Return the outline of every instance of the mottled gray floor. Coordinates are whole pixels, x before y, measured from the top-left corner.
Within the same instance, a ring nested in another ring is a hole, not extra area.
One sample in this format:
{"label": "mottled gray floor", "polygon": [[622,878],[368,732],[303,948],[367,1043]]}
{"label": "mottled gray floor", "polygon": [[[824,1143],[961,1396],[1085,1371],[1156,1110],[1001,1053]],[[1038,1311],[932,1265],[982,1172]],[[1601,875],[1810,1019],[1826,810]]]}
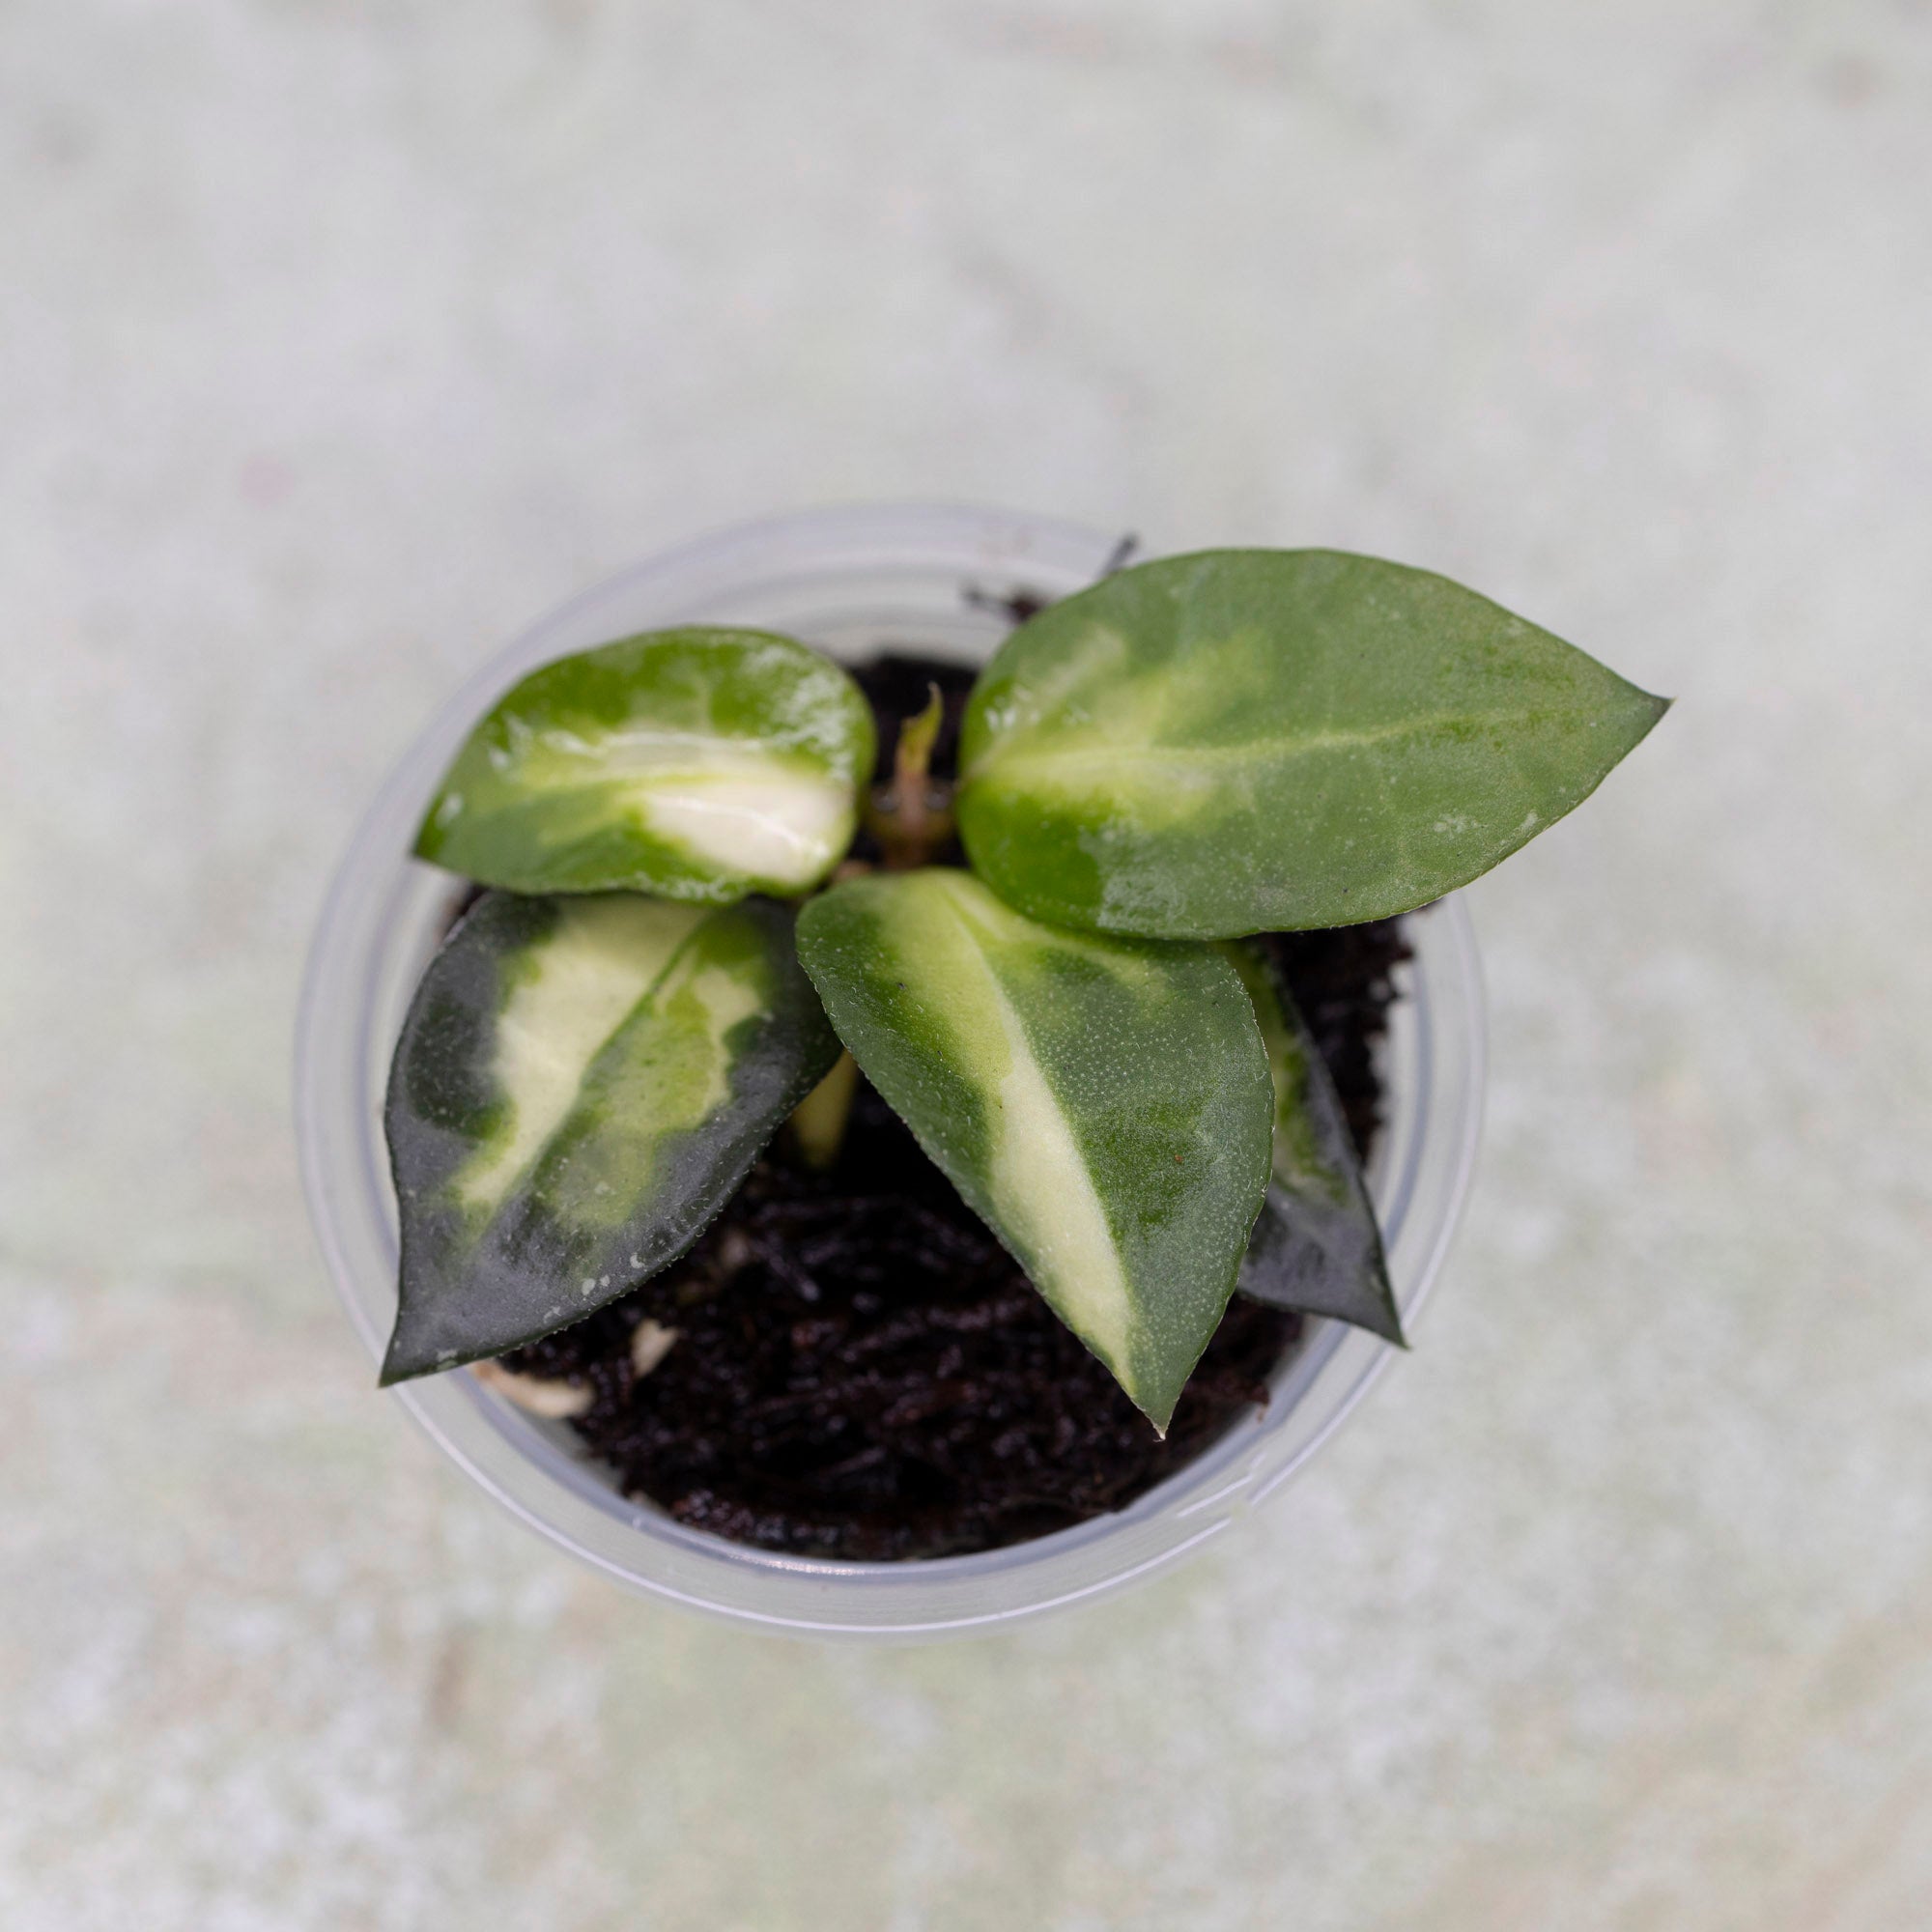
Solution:
{"label": "mottled gray floor", "polygon": [[[14,0],[0,5],[0,1280],[9,1338],[0,1361],[0,1918],[10,1929],[880,1928],[1888,1931],[1919,1923],[1932,1887],[1932,1344],[1926,835],[1932,805],[1932,8],[1839,5],[994,1]],[[732,1634],[621,1597],[510,1527],[380,1399],[320,1271],[295,1188],[286,1072],[297,971],[327,868],[372,784],[450,682],[539,610],[663,542],[755,512],[827,500],[936,496],[1009,502],[1186,544],[1321,541],[1391,554],[1463,576],[1683,702],[1602,797],[1470,895],[1491,968],[1496,1063],[1480,1192],[1420,1346],[1321,1463],[1240,1539],[1141,1593],[1007,1640],[916,1652],[829,1652]]]}

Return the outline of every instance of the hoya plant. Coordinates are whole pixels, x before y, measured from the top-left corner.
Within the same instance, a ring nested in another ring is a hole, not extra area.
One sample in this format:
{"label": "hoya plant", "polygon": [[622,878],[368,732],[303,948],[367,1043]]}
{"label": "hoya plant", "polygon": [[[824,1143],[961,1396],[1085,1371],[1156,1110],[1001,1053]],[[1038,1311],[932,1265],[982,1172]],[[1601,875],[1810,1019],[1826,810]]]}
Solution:
{"label": "hoya plant", "polygon": [[[1566,642],[1438,575],[1330,552],[1214,551],[1126,569],[1020,623],[981,672],[967,702],[956,788],[929,776],[939,700],[901,729],[892,775],[875,790],[872,710],[842,668],[792,639],[701,626],[633,637],[551,664],[519,682],[470,733],[426,812],[417,853],[486,887],[427,967],[395,1053],[385,1110],[402,1226],[399,1312],[382,1376],[387,1383],[496,1355],[579,1321],[677,1260],[724,1206],[787,1120],[801,1158],[831,1159],[857,1065],[1058,1313],[1160,1431],[1235,1291],[1402,1337],[1373,1209],[1337,1098],[1304,1023],[1254,934],[1364,922],[1415,909],[1476,877],[1579,804],[1666,708]],[[874,860],[847,859],[863,822]]]}

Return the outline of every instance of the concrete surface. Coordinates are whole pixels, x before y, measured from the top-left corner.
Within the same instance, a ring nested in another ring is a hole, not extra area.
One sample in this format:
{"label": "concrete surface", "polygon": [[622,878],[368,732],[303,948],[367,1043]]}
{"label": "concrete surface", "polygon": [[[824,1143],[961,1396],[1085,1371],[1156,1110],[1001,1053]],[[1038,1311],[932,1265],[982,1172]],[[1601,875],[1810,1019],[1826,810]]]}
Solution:
{"label": "concrete surface", "polygon": [[[1188,1928],[1882,1932],[1921,1924],[1932,1889],[1932,1342],[1926,830],[1932,811],[1932,7],[1237,0],[6,0],[0,7],[0,1920],[13,1929],[450,1928]],[[1495,1082],[1480,1192],[1420,1346],[1316,1469],[1240,1541],[1136,1595],[1009,1639],[917,1652],[825,1651],[736,1635],[620,1597],[502,1521],[376,1394],[315,1258],[295,1185],[286,1067],[298,969],[327,869],[369,790],[449,682],[534,612],[667,540],[776,507],[912,496],[1004,501],[1190,544],[1322,541],[1395,554],[1466,579],[1683,702],[1600,799],[1472,892],[1494,996]]]}

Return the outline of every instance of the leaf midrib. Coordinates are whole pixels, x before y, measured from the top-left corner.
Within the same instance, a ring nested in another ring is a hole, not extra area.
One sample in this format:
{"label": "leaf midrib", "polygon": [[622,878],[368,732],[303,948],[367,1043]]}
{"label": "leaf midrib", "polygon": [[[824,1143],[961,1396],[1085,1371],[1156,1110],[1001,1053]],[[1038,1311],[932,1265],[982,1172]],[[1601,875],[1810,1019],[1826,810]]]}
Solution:
{"label": "leaf midrib", "polygon": [[[1123,1310],[1106,1310],[1122,1325],[1103,1338],[1082,1336],[1097,1353],[1102,1346],[1110,1346],[1120,1361],[1102,1357],[1132,1399],[1139,1400],[1131,1368],[1133,1334],[1139,1320],[1131,1278],[1118,1230],[1093,1177],[1079,1132],[1030,1037],[1023,1018],[996,969],[988,945],[999,943],[951,892],[941,892],[941,902],[978,963],[1012,1061],[1024,1060],[1045,1094],[1071,1151],[1083,1184],[1113,1259],[1124,1303]],[[1063,1269],[1052,1269],[1055,1294],[1062,1300],[1081,1304],[1077,1285]],[[988,1190],[993,1191],[993,1172],[1000,1166],[996,1138],[1009,1130],[1009,1123],[1004,1120],[988,1122],[995,1144],[988,1156]],[[1090,1300],[1080,1309],[1090,1327],[1098,1327],[1098,1312]],[[1010,1213],[1014,1206],[1029,1208],[1035,1205],[1022,1191],[1019,1203],[1001,1203],[1003,1212]]]}
{"label": "leaf midrib", "polygon": [[[1097,763],[1158,766],[1184,762],[1229,765],[1311,755],[1326,752],[1363,749],[1449,727],[1521,725],[1548,718],[1551,707],[1462,714],[1439,714],[1369,727],[1326,728],[1292,738],[1250,739],[1227,744],[1151,744],[1134,741],[1068,748],[1028,743],[1018,735],[984,754],[969,781],[999,765],[1082,766]],[[1052,727],[1043,725],[1030,728],[1027,738]]]}

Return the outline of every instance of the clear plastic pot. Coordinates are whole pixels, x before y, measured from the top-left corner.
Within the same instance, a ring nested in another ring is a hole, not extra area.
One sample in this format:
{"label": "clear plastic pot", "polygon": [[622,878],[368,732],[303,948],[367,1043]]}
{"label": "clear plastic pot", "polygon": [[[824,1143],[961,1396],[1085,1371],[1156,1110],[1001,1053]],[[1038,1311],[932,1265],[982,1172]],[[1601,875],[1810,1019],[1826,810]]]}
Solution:
{"label": "clear plastic pot", "polygon": [[[982,660],[1006,634],[1008,619],[984,601],[1023,589],[1059,597],[1091,582],[1113,552],[1115,537],[1028,516],[939,506],[813,512],[738,527],[650,560],[542,620],[460,688],[393,771],[355,835],[330,890],[309,959],[298,1028],[297,1122],[307,1198],[327,1264],[374,1363],[392,1321],[397,1263],[396,1214],[379,1119],[385,1066],[411,994],[456,895],[456,882],[408,856],[414,829],[438,779],[473,722],[517,676],[561,654],[639,631],[693,621],[753,625],[800,636],[841,657],[861,657],[889,642],[967,663]],[[983,1632],[1099,1595],[1169,1566],[1231,1529],[1308,1461],[1388,1364],[1393,1351],[1365,1333],[1319,1320],[1277,1373],[1270,1403],[1128,1508],[1053,1535],[989,1552],[897,1564],[852,1564],[765,1552],[696,1531],[620,1493],[561,1425],[538,1422],[461,1372],[416,1381],[392,1393],[462,1468],[525,1522],[623,1585],[742,1624],[799,1634],[911,1638]],[[1412,1326],[1447,1250],[1471,1176],[1479,1130],[1484,1064],[1483,1003],[1472,931],[1453,898],[1411,920],[1414,954],[1386,1045],[1387,1123],[1371,1177],[1405,1321]]]}

